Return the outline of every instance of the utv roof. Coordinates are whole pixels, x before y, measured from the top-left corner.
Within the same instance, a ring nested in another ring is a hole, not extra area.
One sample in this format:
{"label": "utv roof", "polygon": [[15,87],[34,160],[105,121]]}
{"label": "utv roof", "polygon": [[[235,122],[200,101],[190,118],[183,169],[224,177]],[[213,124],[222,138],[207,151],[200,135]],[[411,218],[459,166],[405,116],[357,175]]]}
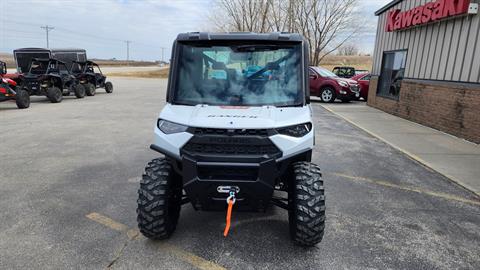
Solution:
{"label": "utv roof", "polygon": [[15,49],[14,52],[25,51],[50,51],[49,49],[41,48],[17,48],[19,49]]}
{"label": "utv roof", "polygon": [[41,51],[60,52],[83,52],[87,51],[85,49],[75,48],[55,48],[51,49],[41,48],[35,48],[31,47],[33,48],[19,48],[14,50],[14,52],[29,51]]}
{"label": "utv roof", "polygon": [[190,32],[188,33],[182,33],[177,36],[177,41],[182,41],[205,40],[223,40],[227,41],[238,40],[264,41],[303,41],[303,38],[300,34],[294,33],[281,32],[269,33],[239,32],[209,33],[211,32]]}

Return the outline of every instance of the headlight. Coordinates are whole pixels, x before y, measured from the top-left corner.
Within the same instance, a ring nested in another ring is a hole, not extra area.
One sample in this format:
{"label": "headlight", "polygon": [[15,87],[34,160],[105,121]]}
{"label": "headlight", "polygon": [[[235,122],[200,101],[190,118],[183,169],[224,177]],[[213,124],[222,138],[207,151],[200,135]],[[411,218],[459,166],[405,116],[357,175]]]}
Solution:
{"label": "headlight", "polygon": [[281,128],[277,129],[277,132],[280,134],[289,136],[294,137],[302,137],[308,134],[312,129],[312,124],[310,123],[303,123],[305,124],[300,124],[298,125]]}
{"label": "headlight", "polygon": [[179,124],[178,124],[171,122],[165,120],[159,119],[157,123],[158,128],[164,133],[167,134],[171,134],[185,132],[188,128],[189,127]]}
{"label": "headlight", "polygon": [[342,81],[338,81],[339,85],[341,85],[343,87],[348,87],[349,86],[347,82]]}

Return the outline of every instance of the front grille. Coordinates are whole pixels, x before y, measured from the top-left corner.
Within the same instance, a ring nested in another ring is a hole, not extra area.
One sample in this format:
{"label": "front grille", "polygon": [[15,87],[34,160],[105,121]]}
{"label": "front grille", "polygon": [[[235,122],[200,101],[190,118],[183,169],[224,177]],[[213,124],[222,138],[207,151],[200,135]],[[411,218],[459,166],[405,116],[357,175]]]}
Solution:
{"label": "front grille", "polygon": [[197,170],[198,170],[198,177],[203,180],[236,180],[251,181],[255,181],[258,177],[258,168],[242,167],[229,167],[207,166],[199,166]]}
{"label": "front grille", "polygon": [[190,132],[196,135],[216,135],[237,136],[259,136],[266,137],[270,134],[268,129],[225,129],[205,128],[192,128]]}
{"label": "front grille", "polygon": [[30,90],[36,89],[37,91],[40,87],[40,85],[38,81],[30,80],[28,81],[26,81],[25,84]]}
{"label": "front grille", "polygon": [[268,145],[252,145],[230,144],[219,144],[199,143],[189,142],[182,148],[185,152],[193,154],[208,154],[231,155],[273,155],[279,152],[278,148],[274,144]]}
{"label": "front grille", "polygon": [[210,157],[226,156],[252,158],[278,158],[282,156],[281,152],[272,142],[269,138],[269,129],[221,129],[199,128],[192,128],[188,131],[194,135],[184,146],[181,150],[181,155]]}

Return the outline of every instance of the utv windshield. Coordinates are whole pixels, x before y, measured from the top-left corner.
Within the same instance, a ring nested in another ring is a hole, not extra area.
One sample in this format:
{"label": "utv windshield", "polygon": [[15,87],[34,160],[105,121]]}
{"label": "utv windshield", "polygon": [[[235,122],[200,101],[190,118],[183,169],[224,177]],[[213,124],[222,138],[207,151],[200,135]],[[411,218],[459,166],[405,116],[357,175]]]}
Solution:
{"label": "utv windshield", "polygon": [[302,44],[296,44],[280,45],[276,44],[228,45],[218,45],[192,44],[179,44],[178,65],[174,86],[175,90],[173,94],[174,104],[191,105],[204,104],[222,106],[262,106],[266,105],[281,106],[291,106],[302,105],[304,100],[303,85]]}
{"label": "utv windshield", "polygon": [[76,62],[73,62],[72,65],[71,72],[74,74],[79,74],[83,72],[85,64]]}
{"label": "utv windshield", "polygon": [[30,73],[33,74],[39,75],[41,74],[45,74],[47,71],[49,62],[47,61],[32,61],[30,68]]}

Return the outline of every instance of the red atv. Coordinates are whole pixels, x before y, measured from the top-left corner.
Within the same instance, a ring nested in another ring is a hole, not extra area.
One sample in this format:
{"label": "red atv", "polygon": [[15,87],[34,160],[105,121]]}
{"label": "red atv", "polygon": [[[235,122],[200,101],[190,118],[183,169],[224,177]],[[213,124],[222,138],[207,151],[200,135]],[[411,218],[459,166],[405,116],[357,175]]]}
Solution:
{"label": "red atv", "polygon": [[29,93],[25,90],[17,88],[17,84],[14,80],[2,77],[7,73],[6,63],[1,61],[0,62],[0,102],[10,100],[16,100],[16,104],[19,109],[24,109],[30,107],[30,97]]}

